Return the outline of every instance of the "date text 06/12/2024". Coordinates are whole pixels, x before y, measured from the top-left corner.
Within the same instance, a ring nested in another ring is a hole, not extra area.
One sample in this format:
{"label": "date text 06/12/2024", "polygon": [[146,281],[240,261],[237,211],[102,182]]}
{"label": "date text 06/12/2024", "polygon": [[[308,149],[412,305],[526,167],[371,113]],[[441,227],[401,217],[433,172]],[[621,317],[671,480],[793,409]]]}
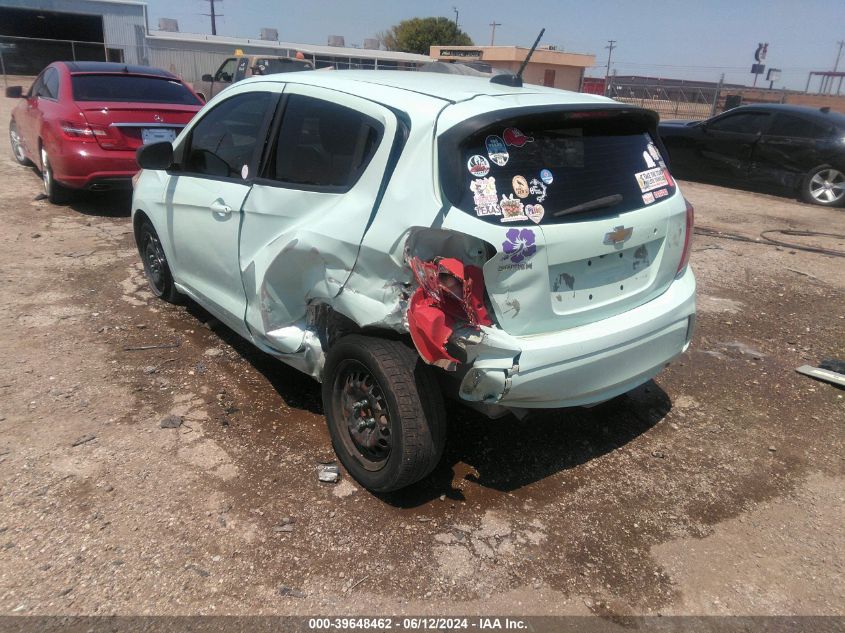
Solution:
{"label": "date text 06/12/2024", "polygon": [[522,630],[527,628],[527,624],[524,620],[516,618],[484,617],[465,618],[461,617],[450,618],[438,617],[406,617],[399,619],[379,617],[344,617],[340,618],[308,618],[308,628],[314,630],[374,630],[378,631],[395,629],[402,630]]}

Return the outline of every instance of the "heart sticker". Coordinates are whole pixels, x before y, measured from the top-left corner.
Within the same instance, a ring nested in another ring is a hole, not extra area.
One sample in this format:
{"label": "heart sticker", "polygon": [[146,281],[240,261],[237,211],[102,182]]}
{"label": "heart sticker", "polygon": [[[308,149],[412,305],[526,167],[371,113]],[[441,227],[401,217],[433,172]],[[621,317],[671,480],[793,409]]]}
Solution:
{"label": "heart sticker", "polygon": [[535,223],[539,224],[543,218],[545,212],[544,207],[540,204],[533,205],[527,205],[524,210],[525,215]]}

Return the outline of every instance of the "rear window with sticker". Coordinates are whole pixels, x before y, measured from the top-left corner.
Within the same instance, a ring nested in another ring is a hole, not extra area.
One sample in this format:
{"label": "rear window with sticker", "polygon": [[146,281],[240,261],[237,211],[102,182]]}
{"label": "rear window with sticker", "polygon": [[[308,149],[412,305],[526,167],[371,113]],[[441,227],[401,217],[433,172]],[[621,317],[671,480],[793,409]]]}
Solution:
{"label": "rear window with sticker", "polygon": [[654,140],[640,118],[606,117],[574,113],[555,122],[538,123],[536,119],[512,120],[486,128],[466,139],[461,145],[462,154],[460,199],[451,201],[461,210],[488,222],[505,225],[561,223],[594,215],[614,214],[651,205],[674,194],[675,183]]}

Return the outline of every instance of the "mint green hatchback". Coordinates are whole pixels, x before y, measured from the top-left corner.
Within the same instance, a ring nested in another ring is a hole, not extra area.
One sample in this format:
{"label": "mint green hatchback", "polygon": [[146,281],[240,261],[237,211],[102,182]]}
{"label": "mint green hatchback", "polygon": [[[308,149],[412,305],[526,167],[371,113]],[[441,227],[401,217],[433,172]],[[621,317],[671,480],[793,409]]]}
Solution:
{"label": "mint green hatchback", "polygon": [[233,85],[212,99],[174,141],[142,147],[133,201],[134,232],[152,291],[169,302],[187,295],[257,347],[321,381],[324,406],[334,448],[349,473],[367,488],[382,492],[404,487],[426,476],[439,461],[446,437],[445,395],[494,416],[533,409],[591,405],[613,398],[651,379],[689,346],[695,316],[695,280],[688,263],[694,214],[668,169],[653,112],[595,96],[534,86],[508,86],[473,77],[386,71],[305,72],[252,78]]}

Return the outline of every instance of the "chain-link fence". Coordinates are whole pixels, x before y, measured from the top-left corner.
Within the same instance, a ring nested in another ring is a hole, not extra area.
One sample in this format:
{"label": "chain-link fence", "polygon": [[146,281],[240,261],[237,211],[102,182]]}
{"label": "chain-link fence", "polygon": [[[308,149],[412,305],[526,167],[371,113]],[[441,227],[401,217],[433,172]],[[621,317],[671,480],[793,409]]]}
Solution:
{"label": "chain-link fence", "polygon": [[707,86],[661,85],[621,81],[611,76],[608,81],[607,95],[617,101],[633,104],[656,111],[665,119],[682,119],[693,120],[707,118],[716,114],[722,83]]}

